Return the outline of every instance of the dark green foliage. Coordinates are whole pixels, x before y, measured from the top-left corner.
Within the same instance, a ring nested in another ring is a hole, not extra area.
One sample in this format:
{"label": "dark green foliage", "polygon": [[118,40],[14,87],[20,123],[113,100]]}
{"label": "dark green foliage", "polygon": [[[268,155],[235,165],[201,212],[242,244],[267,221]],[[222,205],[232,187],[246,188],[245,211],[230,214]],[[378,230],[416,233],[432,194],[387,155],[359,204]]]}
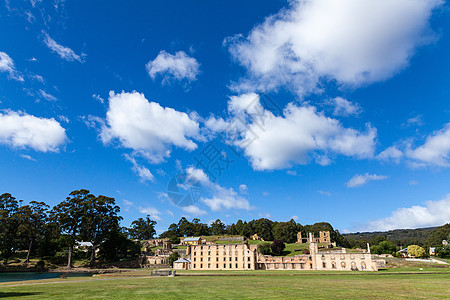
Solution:
{"label": "dark green foliage", "polygon": [[4,261],[4,264],[7,265],[9,259],[16,251],[19,247],[20,241],[17,237],[17,230],[19,226],[19,218],[18,214],[19,206],[19,202],[10,194],[7,193],[0,195],[0,254]]}
{"label": "dark green foliage", "polygon": [[172,268],[173,266],[173,262],[177,260],[179,258],[179,254],[178,252],[174,252],[170,254],[169,259],[169,264]]}
{"label": "dark green foliage", "polygon": [[274,240],[272,244],[271,245],[271,249],[273,254],[276,255],[281,255],[284,249],[285,249],[285,245],[283,241],[281,240]]}
{"label": "dark green foliage", "polygon": [[371,247],[371,253],[378,254],[392,254],[396,252],[396,247],[393,242],[387,241],[382,241],[378,243],[378,244]]}
{"label": "dark green foliage", "polygon": [[45,269],[45,262],[43,260],[39,260],[35,265],[35,269],[39,271],[44,271]]}
{"label": "dark green foliage", "polygon": [[217,220],[210,224],[210,228],[212,236],[213,235],[221,235],[225,233],[226,233],[226,227],[224,223],[219,219],[217,219]]}
{"label": "dark green foliage", "polygon": [[282,222],[278,223],[275,225],[273,230],[274,234],[273,234],[275,239],[283,240],[286,243],[295,243],[297,240],[297,225],[294,220],[292,220],[288,222]]}
{"label": "dark green foliage", "polygon": [[259,244],[258,251],[258,252],[264,255],[270,255],[271,253],[271,244],[267,243],[265,243],[260,245]]}
{"label": "dark green foliage", "polygon": [[132,222],[131,226],[128,230],[129,237],[133,239],[142,240],[146,240],[151,239],[155,236],[156,232],[155,228],[154,228],[157,223],[157,222],[150,219],[150,216],[147,216],[146,219],[140,218],[139,219]]}
{"label": "dark green foliage", "polygon": [[99,250],[99,256],[102,260],[109,261],[115,261],[119,259],[128,258],[135,258],[140,252],[141,247],[139,242],[135,242],[127,238],[126,234],[122,232],[117,230],[113,230],[108,233],[104,242],[100,245]]}

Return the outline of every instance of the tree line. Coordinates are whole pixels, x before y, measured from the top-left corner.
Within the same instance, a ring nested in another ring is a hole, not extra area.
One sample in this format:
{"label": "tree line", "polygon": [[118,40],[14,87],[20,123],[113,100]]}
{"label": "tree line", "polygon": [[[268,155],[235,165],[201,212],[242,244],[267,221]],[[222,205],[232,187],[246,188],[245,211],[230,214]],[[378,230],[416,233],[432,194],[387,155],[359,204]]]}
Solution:
{"label": "tree line", "polygon": [[9,260],[17,251],[24,250],[28,252],[24,263],[28,264],[32,254],[41,259],[50,258],[58,262],[58,254],[66,248],[67,269],[72,267],[74,248],[78,241],[90,242],[89,265],[94,266],[97,249],[101,259],[113,261],[117,259],[130,256],[134,257],[140,252],[140,245],[132,239],[151,238],[156,234],[155,228],[156,222],[147,217],[133,221],[130,228],[121,227],[119,222],[123,219],[119,214],[121,209],[115,203],[114,198],[101,195],[97,196],[91,194],[89,190],[83,189],[72,191],[66,199],[52,208],[43,202],[32,201],[26,205],[22,205],[22,201],[17,199],[8,193],[0,194],[0,256],[6,266]]}

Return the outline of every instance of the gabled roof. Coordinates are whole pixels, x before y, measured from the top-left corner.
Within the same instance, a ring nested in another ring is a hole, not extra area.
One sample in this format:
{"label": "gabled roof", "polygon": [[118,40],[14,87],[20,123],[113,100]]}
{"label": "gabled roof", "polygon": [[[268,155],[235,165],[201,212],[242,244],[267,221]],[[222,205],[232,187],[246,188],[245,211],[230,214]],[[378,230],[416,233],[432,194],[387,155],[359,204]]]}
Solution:
{"label": "gabled roof", "polygon": [[183,241],[198,241],[202,238],[200,237],[186,237],[188,238],[184,238]]}
{"label": "gabled roof", "polygon": [[190,259],[182,258],[179,259],[173,262],[176,263],[185,263],[185,262],[189,263],[191,262]]}

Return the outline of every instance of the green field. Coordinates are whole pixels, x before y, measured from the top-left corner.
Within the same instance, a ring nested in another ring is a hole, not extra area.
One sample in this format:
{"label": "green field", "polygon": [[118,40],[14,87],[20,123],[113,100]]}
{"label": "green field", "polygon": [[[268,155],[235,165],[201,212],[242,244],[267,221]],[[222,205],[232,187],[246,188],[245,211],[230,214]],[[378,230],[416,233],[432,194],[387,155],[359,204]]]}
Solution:
{"label": "green field", "polygon": [[[131,277],[129,276],[149,275],[147,271],[140,271],[119,278],[109,277],[102,277],[71,279],[57,279],[42,281],[0,284],[0,297],[14,297],[22,299],[90,299],[94,298],[125,299],[252,299],[334,299],[338,298],[349,299],[392,299],[401,298],[444,299],[450,297],[450,273],[438,274],[371,273],[349,272],[345,273],[329,272],[272,272],[268,271],[260,272],[235,272],[226,274],[242,276],[196,276],[158,277]],[[191,275],[201,275],[201,272],[187,272]],[[255,276],[244,276],[249,273]]]}

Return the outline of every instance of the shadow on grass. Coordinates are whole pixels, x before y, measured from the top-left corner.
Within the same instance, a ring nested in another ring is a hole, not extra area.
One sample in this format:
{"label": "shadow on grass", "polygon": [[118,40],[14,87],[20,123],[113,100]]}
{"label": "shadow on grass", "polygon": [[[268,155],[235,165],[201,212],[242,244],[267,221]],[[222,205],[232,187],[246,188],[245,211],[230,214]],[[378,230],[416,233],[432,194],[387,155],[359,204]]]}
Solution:
{"label": "shadow on grass", "polygon": [[41,294],[40,292],[0,292],[0,298],[20,297],[31,296]]}

